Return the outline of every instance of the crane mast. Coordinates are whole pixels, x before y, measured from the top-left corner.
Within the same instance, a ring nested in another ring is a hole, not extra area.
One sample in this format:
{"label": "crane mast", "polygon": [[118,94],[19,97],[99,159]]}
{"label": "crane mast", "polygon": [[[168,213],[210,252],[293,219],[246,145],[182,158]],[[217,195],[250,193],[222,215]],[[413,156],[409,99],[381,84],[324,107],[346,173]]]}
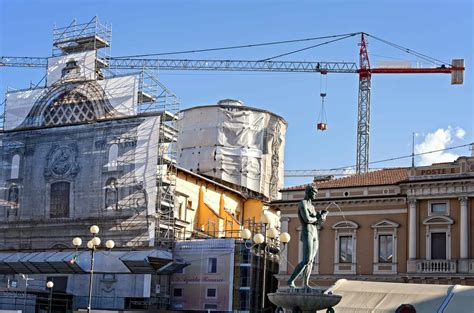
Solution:
{"label": "crane mast", "polygon": [[358,100],[358,113],[357,136],[356,167],[357,174],[368,172],[369,159],[370,127],[370,107],[371,85],[371,79],[370,64],[368,54],[367,46],[364,33],[361,34],[360,51],[359,87]]}

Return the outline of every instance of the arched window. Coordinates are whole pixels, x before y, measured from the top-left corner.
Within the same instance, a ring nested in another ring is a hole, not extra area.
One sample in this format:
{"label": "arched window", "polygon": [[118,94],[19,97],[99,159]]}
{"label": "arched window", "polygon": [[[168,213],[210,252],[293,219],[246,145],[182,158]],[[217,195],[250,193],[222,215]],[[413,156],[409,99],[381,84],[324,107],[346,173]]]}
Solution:
{"label": "arched window", "polygon": [[108,161],[107,165],[109,170],[112,171],[117,170],[118,162],[118,145],[116,144],[112,144],[109,149],[108,156]]}
{"label": "arched window", "polygon": [[70,182],[56,182],[51,184],[50,193],[50,218],[56,218],[69,217],[70,203]]}
{"label": "arched window", "polygon": [[106,210],[113,209],[117,210],[118,208],[118,187],[117,180],[114,178],[109,178],[106,183],[105,190],[105,206]]}
{"label": "arched window", "polygon": [[10,178],[13,179],[18,179],[19,177],[20,160],[20,156],[17,154],[16,154],[12,157],[11,170],[11,174]]}

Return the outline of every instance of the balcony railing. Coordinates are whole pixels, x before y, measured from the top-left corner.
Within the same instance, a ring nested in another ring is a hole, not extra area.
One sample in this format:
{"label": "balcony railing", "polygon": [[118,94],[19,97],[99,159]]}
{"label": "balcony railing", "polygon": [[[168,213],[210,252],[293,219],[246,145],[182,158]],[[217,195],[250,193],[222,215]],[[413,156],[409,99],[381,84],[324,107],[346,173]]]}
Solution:
{"label": "balcony railing", "polygon": [[417,273],[456,273],[457,270],[456,261],[450,260],[418,260],[416,266],[417,264]]}

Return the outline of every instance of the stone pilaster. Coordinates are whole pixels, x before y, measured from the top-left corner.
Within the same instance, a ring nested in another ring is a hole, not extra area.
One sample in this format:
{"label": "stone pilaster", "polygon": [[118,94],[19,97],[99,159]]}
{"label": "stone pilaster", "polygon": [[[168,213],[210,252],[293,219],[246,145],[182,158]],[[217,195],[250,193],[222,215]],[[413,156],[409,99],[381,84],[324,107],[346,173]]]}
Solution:
{"label": "stone pilaster", "polygon": [[468,272],[469,270],[468,250],[469,244],[468,211],[468,198],[464,196],[459,197],[460,207],[460,222],[459,220],[460,226],[460,259],[458,263],[458,272]]}
{"label": "stone pilaster", "polygon": [[[280,256],[279,271],[280,274],[286,274],[288,270],[288,243],[284,249],[285,249]],[[289,226],[288,226],[290,219],[289,217],[283,217],[280,219],[281,225],[281,233],[285,232],[289,232]],[[294,238],[291,239],[295,240]],[[283,248],[283,247],[284,246],[280,247]]]}
{"label": "stone pilaster", "polygon": [[409,208],[409,227],[408,242],[409,246],[408,253],[407,272],[416,272],[416,263],[417,253],[416,255],[417,247],[416,245],[417,241],[417,203],[416,199],[412,198],[408,200]]}

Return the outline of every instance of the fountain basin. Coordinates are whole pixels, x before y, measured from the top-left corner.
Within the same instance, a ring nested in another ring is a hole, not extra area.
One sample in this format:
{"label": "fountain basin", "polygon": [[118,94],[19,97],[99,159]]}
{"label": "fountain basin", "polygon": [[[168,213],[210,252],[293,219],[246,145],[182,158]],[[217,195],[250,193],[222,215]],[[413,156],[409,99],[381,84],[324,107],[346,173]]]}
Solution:
{"label": "fountain basin", "polygon": [[284,308],[288,313],[288,309],[294,312],[314,313],[316,311],[331,308],[339,303],[342,298],[342,296],[330,294],[325,294],[321,289],[314,289],[308,290],[300,288],[290,289],[268,294],[268,297],[272,303],[279,307]]}

